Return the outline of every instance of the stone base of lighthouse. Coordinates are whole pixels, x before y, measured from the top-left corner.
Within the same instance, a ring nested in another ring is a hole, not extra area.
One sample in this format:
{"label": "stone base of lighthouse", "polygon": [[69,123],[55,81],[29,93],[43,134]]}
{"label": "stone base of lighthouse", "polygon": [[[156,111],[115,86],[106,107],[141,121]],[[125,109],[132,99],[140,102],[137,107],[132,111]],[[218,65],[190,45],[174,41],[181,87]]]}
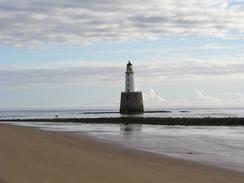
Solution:
{"label": "stone base of lighthouse", "polygon": [[143,103],[142,92],[121,92],[120,112],[121,113],[125,114],[134,113],[143,113],[144,111]]}

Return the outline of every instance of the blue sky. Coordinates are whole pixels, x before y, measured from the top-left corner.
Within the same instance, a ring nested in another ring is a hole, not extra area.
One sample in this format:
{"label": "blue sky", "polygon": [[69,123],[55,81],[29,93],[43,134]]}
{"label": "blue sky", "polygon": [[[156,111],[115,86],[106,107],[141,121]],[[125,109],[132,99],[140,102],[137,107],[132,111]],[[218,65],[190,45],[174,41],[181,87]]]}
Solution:
{"label": "blue sky", "polygon": [[126,61],[131,60],[134,65],[135,72],[136,88],[143,91],[146,108],[197,107],[244,107],[244,71],[244,46],[243,42],[244,24],[244,11],[243,1],[211,0],[187,0],[183,2],[175,0],[164,0],[142,1],[134,0],[129,3],[119,0],[88,1],[64,0],[59,1],[55,0],[38,2],[34,0],[24,0],[20,2],[9,0],[0,0],[0,24],[2,28],[0,34],[0,108],[82,108],[119,107],[120,93],[124,88],[124,76]]}

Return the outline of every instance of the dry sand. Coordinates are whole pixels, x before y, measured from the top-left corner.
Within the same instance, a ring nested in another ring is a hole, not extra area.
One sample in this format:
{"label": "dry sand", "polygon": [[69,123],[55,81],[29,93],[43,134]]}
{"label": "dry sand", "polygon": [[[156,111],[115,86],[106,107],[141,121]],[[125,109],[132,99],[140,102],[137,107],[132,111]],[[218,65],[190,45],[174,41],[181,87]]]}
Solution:
{"label": "dry sand", "polygon": [[177,159],[170,158],[152,154],[123,148],[100,142],[84,135],[80,137],[60,132],[47,132],[36,129],[0,124],[0,183],[94,183],[148,183],[233,183],[244,183],[244,175],[241,173],[225,170]]}

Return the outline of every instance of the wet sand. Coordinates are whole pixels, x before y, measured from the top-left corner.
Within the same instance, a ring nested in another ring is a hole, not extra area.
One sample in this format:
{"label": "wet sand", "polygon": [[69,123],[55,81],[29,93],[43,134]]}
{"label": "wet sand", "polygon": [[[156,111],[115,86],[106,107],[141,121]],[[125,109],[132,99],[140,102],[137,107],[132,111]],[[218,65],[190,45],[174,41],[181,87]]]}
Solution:
{"label": "wet sand", "polygon": [[143,183],[163,183],[231,183],[243,183],[244,179],[244,174],[232,171],[217,168],[188,161],[165,157],[150,153],[128,149],[101,142],[85,135],[78,136],[66,133],[56,132],[48,132],[26,127],[22,127],[12,126],[4,124],[0,124],[0,183],[44,183],[68,183],[66,182],[75,183],[81,182],[90,183],[120,183],[124,182]]}

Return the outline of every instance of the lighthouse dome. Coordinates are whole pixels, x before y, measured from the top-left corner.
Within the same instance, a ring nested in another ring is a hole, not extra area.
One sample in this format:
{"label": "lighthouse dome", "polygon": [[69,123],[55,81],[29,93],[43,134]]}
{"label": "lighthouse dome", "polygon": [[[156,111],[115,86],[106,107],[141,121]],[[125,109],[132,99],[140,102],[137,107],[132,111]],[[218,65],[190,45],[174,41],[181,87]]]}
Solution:
{"label": "lighthouse dome", "polygon": [[127,66],[132,66],[131,62],[129,60]]}
{"label": "lighthouse dome", "polygon": [[127,65],[127,71],[125,72],[133,73],[133,68],[131,62],[129,61]]}

